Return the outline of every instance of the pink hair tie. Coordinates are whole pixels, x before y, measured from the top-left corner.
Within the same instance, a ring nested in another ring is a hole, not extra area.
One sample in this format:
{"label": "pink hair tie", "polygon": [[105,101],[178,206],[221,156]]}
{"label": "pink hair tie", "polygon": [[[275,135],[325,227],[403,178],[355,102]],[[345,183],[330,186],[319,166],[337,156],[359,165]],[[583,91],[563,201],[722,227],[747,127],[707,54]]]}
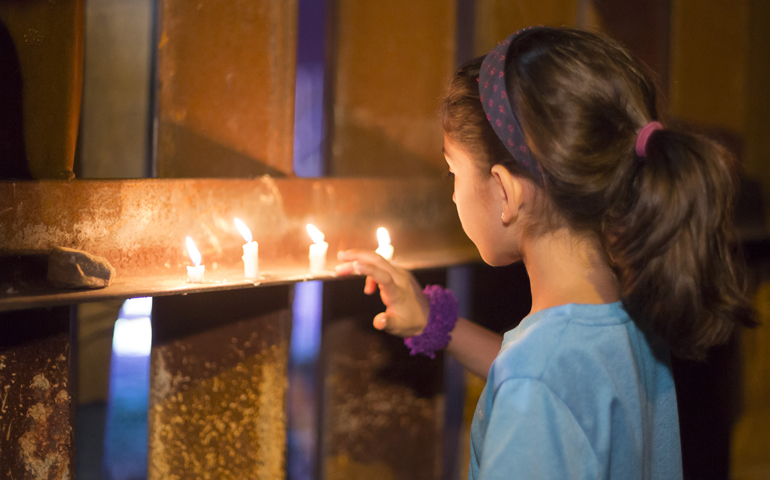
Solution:
{"label": "pink hair tie", "polygon": [[636,155],[642,158],[646,158],[647,154],[646,150],[648,141],[653,132],[664,129],[663,125],[656,121],[651,121],[646,125],[642,128],[638,135],[636,140],[635,149]]}

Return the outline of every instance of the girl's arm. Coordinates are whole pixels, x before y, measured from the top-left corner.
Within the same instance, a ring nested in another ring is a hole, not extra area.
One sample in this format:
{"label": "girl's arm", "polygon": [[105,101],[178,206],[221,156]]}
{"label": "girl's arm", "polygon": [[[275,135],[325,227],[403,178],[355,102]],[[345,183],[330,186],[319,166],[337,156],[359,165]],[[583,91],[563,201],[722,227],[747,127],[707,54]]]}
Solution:
{"label": "girl's arm", "polygon": [[464,367],[479,377],[486,379],[492,363],[499,351],[503,340],[502,336],[471,321],[459,318],[451,335],[451,339],[446,351],[462,363]]}
{"label": "girl's arm", "polygon": [[[345,262],[337,267],[337,273],[343,275],[355,273],[367,276],[364,292],[369,295],[375,293],[378,287],[386,310],[375,317],[373,321],[374,328],[402,337],[408,337],[420,334],[427,324],[429,306],[421,287],[408,270],[395,266],[375,253],[366,251],[348,251],[339,253],[339,259]],[[446,351],[456,358],[470,371],[486,379],[492,362],[501,348],[502,336],[464,319],[459,318],[451,335],[451,340]]]}

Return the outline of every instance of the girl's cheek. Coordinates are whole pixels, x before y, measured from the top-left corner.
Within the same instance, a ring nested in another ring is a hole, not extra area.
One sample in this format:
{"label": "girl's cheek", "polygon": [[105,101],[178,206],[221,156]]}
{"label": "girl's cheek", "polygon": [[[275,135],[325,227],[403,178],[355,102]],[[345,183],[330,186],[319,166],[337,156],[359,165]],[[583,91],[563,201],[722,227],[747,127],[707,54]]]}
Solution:
{"label": "girl's cheek", "polygon": [[457,210],[461,225],[465,233],[474,244],[479,247],[480,234],[482,233],[479,223],[480,219],[478,213],[473,211],[466,198],[461,195],[459,204],[456,200]]}

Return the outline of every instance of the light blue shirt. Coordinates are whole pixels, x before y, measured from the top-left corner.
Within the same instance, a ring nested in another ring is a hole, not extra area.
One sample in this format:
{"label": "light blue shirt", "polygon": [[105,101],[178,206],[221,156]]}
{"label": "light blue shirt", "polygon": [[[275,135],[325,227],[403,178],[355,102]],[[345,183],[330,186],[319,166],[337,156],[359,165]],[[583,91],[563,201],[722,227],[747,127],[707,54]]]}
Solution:
{"label": "light blue shirt", "polygon": [[501,350],[493,364],[476,410],[471,429],[471,453],[469,479],[611,479],[682,479],[681,453],[676,398],[667,349],[653,346],[618,303],[602,305],[569,304],[540,311],[526,317],[519,326],[505,334]]}

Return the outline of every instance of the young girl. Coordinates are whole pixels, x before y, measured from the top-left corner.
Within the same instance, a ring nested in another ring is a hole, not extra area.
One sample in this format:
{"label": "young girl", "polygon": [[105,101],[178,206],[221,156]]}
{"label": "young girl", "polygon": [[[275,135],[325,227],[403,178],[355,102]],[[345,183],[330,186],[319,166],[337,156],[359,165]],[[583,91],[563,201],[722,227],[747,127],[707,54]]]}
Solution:
{"label": "young girl", "polygon": [[464,229],[489,265],[504,265],[523,260],[531,281],[532,312],[503,338],[457,316],[456,302],[449,292],[433,286],[423,292],[410,274],[373,253],[361,251],[341,252],[339,272],[367,274],[366,294],[379,290],[387,310],[374,318],[374,326],[405,338],[412,351],[429,354],[444,347],[470,370],[488,379],[472,424],[470,479],[678,479],[682,474],[676,399],[668,352],[687,358],[703,358],[708,347],[726,340],[735,324],[751,325],[754,320],[731,255],[730,216],[735,189],[735,166],[722,148],[702,138],[663,127],[657,120],[655,86],[641,63],[613,40],[583,31],[537,27],[512,34],[485,57],[464,64],[455,74],[441,112],[444,133],[444,154],[454,181],[454,199]]}

